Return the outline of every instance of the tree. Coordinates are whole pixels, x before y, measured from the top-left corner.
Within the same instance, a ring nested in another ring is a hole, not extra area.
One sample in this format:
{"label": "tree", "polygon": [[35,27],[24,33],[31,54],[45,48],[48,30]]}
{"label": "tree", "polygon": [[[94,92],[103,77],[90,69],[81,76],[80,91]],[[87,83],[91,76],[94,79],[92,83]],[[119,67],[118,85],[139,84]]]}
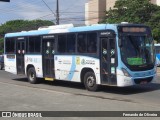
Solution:
{"label": "tree", "polygon": [[150,3],[150,0],[117,0],[113,9],[111,9],[108,11],[106,11],[106,15],[104,20],[101,22],[106,23],[118,23],[125,22],[141,24],[149,25],[152,29],[154,38],[157,40],[160,39],[160,33],[157,32],[160,31],[160,6],[155,5]]}
{"label": "tree", "polygon": [[39,27],[44,26],[54,25],[54,23],[50,21],[44,20],[31,20],[33,21],[25,20],[11,20],[13,21],[9,21],[4,24],[3,23],[0,27],[0,36],[4,36],[4,34],[14,32],[26,31],[38,29]]}
{"label": "tree", "polygon": [[4,42],[3,38],[0,38],[0,54],[4,53],[3,52],[4,44]]}
{"label": "tree", "polygon": [[26,20],[11,20],[13,21],[9,21],[5,23],[0,26],[0,54],[4,53],[3,52],[4,45],[2,44],[4,44],[4,40],[3,38],[6,33],[17,32],[26,31],[38,29],[39,27],[46,26],[54,25],[54,23],[50,21],[44,20],[34,20],[30,21]]}
{"label": "tree", "polygon": [[160,11],[158,11],[154,13],[150,19],[146,24],[149,25],[152,29],[154,38],[159,44],[160,42]]}

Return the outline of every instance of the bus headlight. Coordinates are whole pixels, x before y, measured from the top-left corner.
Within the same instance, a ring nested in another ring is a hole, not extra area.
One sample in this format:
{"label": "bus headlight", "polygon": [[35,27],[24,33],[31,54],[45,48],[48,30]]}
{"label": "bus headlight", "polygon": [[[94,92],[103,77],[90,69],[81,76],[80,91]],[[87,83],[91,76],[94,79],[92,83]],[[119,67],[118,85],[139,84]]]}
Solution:
{"label": "bus headlight", "polygon": [[128,71],[124,68],[122,68],[122,69],[124,76],[131,77],[131,76]]}

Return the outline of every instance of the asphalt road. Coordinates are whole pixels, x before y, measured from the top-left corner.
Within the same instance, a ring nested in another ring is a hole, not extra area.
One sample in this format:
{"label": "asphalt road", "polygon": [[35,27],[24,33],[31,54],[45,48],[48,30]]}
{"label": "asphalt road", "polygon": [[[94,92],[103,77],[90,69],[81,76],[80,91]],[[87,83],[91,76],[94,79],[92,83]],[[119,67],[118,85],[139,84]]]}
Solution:
{"label": "asphalt road", "polygon": [[157,84],[155,83],[144,85],[140,85],[129,87],[120,88],[116,87],[111,87],[103,86],[100,91],[96,92],[90,92],[86,90],[82,84],[78,83],[67,82],[61,81],[48,82],[44,81],[39,84],[32,84],[28,83],[26,78],[23,76],[18,76],[8,73],[3,70],[0,70],[0,111],[147,111],[159,111],[160,109],[160,68],[158,68]]}

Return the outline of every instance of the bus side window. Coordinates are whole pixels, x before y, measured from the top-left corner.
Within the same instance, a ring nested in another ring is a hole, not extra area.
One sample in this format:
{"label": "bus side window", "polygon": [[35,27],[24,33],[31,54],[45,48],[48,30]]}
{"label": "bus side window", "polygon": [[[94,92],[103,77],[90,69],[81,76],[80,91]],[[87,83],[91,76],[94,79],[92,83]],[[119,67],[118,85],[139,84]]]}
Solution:
{"label": "bus side window", "polygon": [[41,41],[41,40],[40,36],[32,36],[34,37],[29,37],[29,41],[28,39],[29,43],[28,42],[29,47],[28,52],[31,53],[40,53]]}
{"label": "bus side window", "polygon": [[75,47],[76,43],[75,45],[76,41],[75,42],[76,38],[75,34],[70,34],[68,35],[67,36],[67,52],[72,53],[76,52],[75,51]]}
{"label": "bus side window", "polygon": [[5,52],[9,54],[13,54],[15,51],[15,38],[6,38],[5,43],[7,46],[5,48]]}
{"label": "bus side window", "polygon": [[58,52],[63,53],[67,52],[66,51],[66,43],[67,45],[66,41],[66,37],[67,39],[66,35],[59,35],[58,38]]}
{"label": "bus side window", "polygon": [[78,46],[77,44],[78,48],[78,52],[81,53],[86,53],[86,46],[87,48],[86,41],[86,34],[84,32],[83,34],[82,33],[78,34],[78,36],[77,41],[78,39]]}
{"label": "bus side window", "polygon": [[92,53],[96,53],[97,51],[97,34],[95,33],[88,33],[87,36],[87,52]]}

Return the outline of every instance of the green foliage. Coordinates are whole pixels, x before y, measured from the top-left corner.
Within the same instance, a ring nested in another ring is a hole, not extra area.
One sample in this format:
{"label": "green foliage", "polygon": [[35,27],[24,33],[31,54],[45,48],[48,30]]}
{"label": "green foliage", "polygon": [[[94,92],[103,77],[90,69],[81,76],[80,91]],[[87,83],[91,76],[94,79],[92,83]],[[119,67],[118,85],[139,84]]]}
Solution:
{"label": "green foliage", "polygon": [[104,23],[116,23],[127,22],[131,23],[144,24],[150,26],[152,29],[154,39],[159,40],[160,40],[160,6],[155,5],[150,3],[150,0],[117,0],[113,9],[111,9],[108,11],[106,13],[105,19],[101,22]]}
{"label": "green foliage", "polygon": [[4,53],[3,52],[4,44],[4,39],[2,38],[0,38],[0,54]]}
{"label": "green foliage", "polygon": [[25,20],[11,20],[13,21],[9,21],[4,24],[0,25],[0,54],[4,53],[3,52],[4,44],[3,46],[4,42],[3,38],[6,33],[18,32],[23,31],[35,30],[39,28],[39,27],[46,26],[54,25],[54,23],[50,21],[44,20],[31,20],[33,21]]}

